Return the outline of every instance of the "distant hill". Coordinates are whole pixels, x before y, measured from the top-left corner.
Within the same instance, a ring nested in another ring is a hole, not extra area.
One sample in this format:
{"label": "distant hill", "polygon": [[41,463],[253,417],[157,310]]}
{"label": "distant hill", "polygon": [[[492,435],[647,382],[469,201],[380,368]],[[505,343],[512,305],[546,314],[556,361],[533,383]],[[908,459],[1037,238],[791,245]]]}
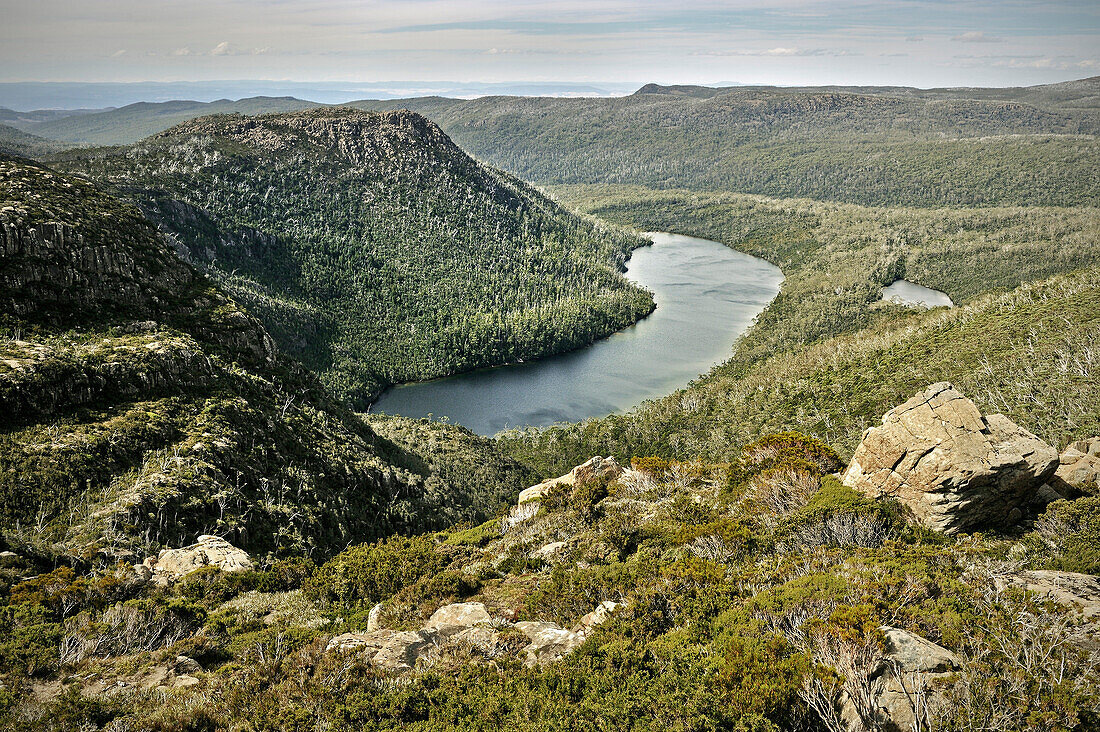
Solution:
{"label": "distant hill", "polygon": [[27,133],[8,125],[0,124],[0,153],[20,157],[33,158],[67,149],[68,145]]}
{"label": "distant hill", "polygon": [[807,94],[829,92],[864,95],[898,96],[929,100],[957,100],[1021,102],[1042,108],[1096,110],[1100,105],[1100,75],[1080,80],[1024,87],[964,87],[923,89],[914,87],[890,86],[840,86],[834,85],[811,87],[804,86],[778,87],[751,85],[721,86],[692,86],[647,84],[637,90],[634,95],[655,94],[678,96],[711,97],[732,89],[748,89],[759,91],[783,89],[787,91]]}
{"label": "distant hill", "polygon": [[175,239],[190,259],[207,270],[258,315],[285,350],[319,372],[328,386],[364,405],[385,385],[425,379],[567,351],[615,332],[653,310],[651,295],[629,283],[620,273],[630,251],[646,240],[613,232],[574,215],[519,180],[471,160],[433,123],[410,112],[372,113],[326,108],[278,115],[208,117],[188,122],[128,148],[70,152],[54,159],[58,165],[109,183],[134,200]]}
{"label": "distant hill", "polygon": [[162,131],[182,122],[202,116],[231,113],[255,114],[284,112],[318,107],[318,103],[287,97],[253,97],[237,100],[222,99],[213,102],[175,101],[156,103],[141,102],[106,111],[61,117],[24,125],[22,129],[43,137],[79,145],[98,146],[127,144]]}
{"label": "distant hill", "polygon": [[20,129],[40,123],[57,120],[68,117],[112,111],[113,107],[97,109],[44,109],[28,111],[17,111],[0,107],[0,123]]}
{"label": "distant hill", "polygon": [[743,86],[722,88],[645,86],[629,97],[609,99],[567,99],[492,97],[471,100],[419,99],[355,102],[350,107],[379,110],[406,108],[428,115],[472,155],[539,184],[609,183],[731,191],[782,197],[801,197],[871,205],[1075,205],[1100,201],[1100,154],[1095,136],[1100,132],[1100,105],[1095,104],[1100,78],[1071,83],[1014,89],[917,90],[897,87],[789,88]]}

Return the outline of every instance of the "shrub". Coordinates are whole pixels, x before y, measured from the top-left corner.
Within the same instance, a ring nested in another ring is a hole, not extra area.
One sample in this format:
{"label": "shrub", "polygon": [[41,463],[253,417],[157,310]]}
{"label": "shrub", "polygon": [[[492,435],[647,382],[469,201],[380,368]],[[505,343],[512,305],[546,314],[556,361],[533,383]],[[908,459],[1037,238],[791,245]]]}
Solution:
{"label": "shrub", "polygon": [[1054,569],[1095,574],[1100,574],[1100,496],[1088,496],[1073,501],[1059,500],[1051,503],[1044,514],[1036,521],[1036,533],[1043,543],[1052,551],[1053,555],[1049,561],[1049,566]]}
{"label": "shrub", "polygon": [[428,536],[410,537],[395,536],[373,543],[360,545],[344,551],[322,566],[303,585],[303,592],[312,599],[328,602],[372,604],[388,599],[405,587],[413,584],[421,578],[441,571],[448,563],[446,557],[437,551],[434,541]]}

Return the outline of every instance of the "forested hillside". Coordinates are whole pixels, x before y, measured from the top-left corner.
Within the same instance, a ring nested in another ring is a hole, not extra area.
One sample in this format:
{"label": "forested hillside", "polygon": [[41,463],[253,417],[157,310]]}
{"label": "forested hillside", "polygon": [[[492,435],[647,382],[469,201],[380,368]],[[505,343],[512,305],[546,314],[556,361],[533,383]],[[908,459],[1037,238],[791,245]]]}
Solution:
{"label": "forested hillside", "polygon": [[[1005,207],[951,210],[887,209],[727,194],[646,190],[635,187],[566,187],[556,193],[581,208],[622,224],[708,237],[779,264],[786,276],[779,295],[736,346],[731,359],[683,390],[622,415],[539,431],[505,433],[503,444],[541,471],[553,472],[590,454],[658,454],[666,457],[726,459],[752,438],[774,430],[797,429],[822,437],[843,451],[852,450],[863,429],[888,408],[924,383],[946,380],[961,386],[986,410],[1003,411],[1056,445],[1100,430],[1093,349],[1100,332],[1096,272],[1100,262],[1100,212],[1094,208]],[[880,287],[900,278],[945,291],[963,308],[922,312],[880,301]]]}
{"label": "forested hillside", "polygon": [[363,109],[411,108],[428,115],[474,156],[538,184],[609,183],[731,191],[875,205],[1073,205],[1096,202],[1100,189],[1096,134],[1100,129],[1100,113],[1093,101],[1100,83],[1096,78],[1074,84],[1016,90],[931,90],[734,87],[720,89],[692,88],[668,94],[668,88],[648,86],[635,95],[614,99],[562,99],[494,97],[471,100],[417,99],[352,104]]}
{"label": "forested hillside", "polygon": [[454,427],[423,427],[397,422],[384,426],[397,442],[378,435],[365,421],[329,397],[313,375],[279,353],[262,326],[206,278],[179,259],[140,212],[79,179],[16,160],[0,159],[0,543],[48,563],[108,567],[167,545],[187,544],[200,533],[218,533],[261,557],[310,554],[324,556],[364,537],[439,527],[490,513],[527,481],[527,472],[501,456],[488,442]]}
{"label": "forested hillside", "polygon": [[30,158],[34,158],[63,150],[69,146],[27,133],[15,128],[0,123],[0,154]]}
{"label": "forested hillside", "polygon": [[432,123],[413,113],[372,114],[350,110],[324,109],[284,115],[212,117],[190,122],[128,148],[72,152],[55,159],[59,166],[109,184],[133,199],[176,240],[188,257],[209,272],[263,321],[283,349],[319,372],[325,384],[363,405],[386,384],[431,378],[480,367],[536,358],[585,345],[636,321],[654,308],[650,294],[628,283],[620,273],[631,249],[646,242],[576,217],[526,184],[470,159]]}

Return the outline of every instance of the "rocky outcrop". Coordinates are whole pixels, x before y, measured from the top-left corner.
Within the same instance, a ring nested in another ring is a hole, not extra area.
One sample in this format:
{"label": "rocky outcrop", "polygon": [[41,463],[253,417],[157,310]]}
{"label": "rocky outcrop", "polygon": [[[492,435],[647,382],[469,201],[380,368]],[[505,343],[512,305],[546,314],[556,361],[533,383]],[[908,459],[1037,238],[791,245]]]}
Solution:
{"label": "rocky outcrop", "polygon": [[118,326],[149,320],[175,327],[247,361],[268,362],[276,357],[275,343],[262,327],[193,268],[176,257],[153,226],[135,208],[100,191],[86,181],[23,162],[0,160],[0,187],[14,204],[0,208],[0,310],[30,323],[63,328],[96,324]]}
{"label": "rocky outcrop", "polygon": [[843,477],[844,484],[875,498],[891,497],[902,501],[926,526],[949,534],[984,528],[1003,528],[1019,522],[1038,490],[1053,474],[1059,463],[1056,450],[1000,414],[983,416],[976,405],[946,382],[933,385],[883,416],[882,425],[866,430]]}
{"label": "rocky outcrop", "polygon": [[537,503],[555,490],[564,487],[579,488],[596,479],[616,479],[624,473],[624,469],[618,464],[614,457],[606,457],[594,456],[584,463],[575,467],[567,474],[541,482],[520,492],[516,506],[508,518],[508,522],[513,525],[533,517],[537,511]]}
{"label": "rocky outcrop", "polygon": [[[347,633],[331,638],[326,647],[326,652],[354,652],[376,667],[392,673],[400,674],[415,669],[419,660],[432,658],[430,654],[465,645],[475,647],[490,655],[506,648],[515,648],[529,667],[558,660],[582,644],[594,628],[607,620],[623,604],[605,600],[592,612],[584,616],[573,630],[563,628],[552,622],[524,621],[513,624],[503,619],[491,616],[484,604],[476,602],[456,603],[440,607],[420,630],[412,631],[398,631],[383,629]],[[519,638],[526,638],[526,645],[511,643],[518,631]]]}
{"label": "rocky outcrop", "polygon": [[1071,572],[1044,570],[1030,570],[999,577],[996,579],[999,590],[1011,585],[1036,594],[1039,598],[1056,602],[1072,608],[1086,618],[1100,618],[1100,578],[1093,575]]}
{"label": "rocky outcrop", "polygon": [[518,500],[520,504],[534,500],[540,500],[552,490],[559,486],[581,487],[592,480],[599,478],[615,479],[622,474],[623,469],[613,457],[604,458],[599,456],[595,456],[584,463],[575,467],[568,473],[559,477],[550,479],[528,488],[521,492]]}
{"label": "rocky outcrop", "polygon": [[251,569],[253,565],[248,554],[220,537],[208,535],[198,536],[197,543],[187,547],[163,550],[155,557],[150,557],[134,568],[138,573],[157,584],[166,585],[178,580],[191,572],[204,567],[214,566],[226,572],[241,571]]}

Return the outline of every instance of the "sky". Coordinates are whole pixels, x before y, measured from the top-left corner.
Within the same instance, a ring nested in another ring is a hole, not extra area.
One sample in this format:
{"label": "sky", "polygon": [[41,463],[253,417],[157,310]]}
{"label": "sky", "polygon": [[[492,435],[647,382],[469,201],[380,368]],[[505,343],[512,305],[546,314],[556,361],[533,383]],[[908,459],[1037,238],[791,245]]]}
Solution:
{"label": "sky", "polygon": [[1096,0],[873,0],[674,0],[405,0],[0,0],[0,81],[90,81],[107,82],[254,79],[309,81],[441,80],[494,82],[525,81],[782,84],[891,84],[921,86],[1010,86],[1036,84],[1100,75],[1100,3]]}

